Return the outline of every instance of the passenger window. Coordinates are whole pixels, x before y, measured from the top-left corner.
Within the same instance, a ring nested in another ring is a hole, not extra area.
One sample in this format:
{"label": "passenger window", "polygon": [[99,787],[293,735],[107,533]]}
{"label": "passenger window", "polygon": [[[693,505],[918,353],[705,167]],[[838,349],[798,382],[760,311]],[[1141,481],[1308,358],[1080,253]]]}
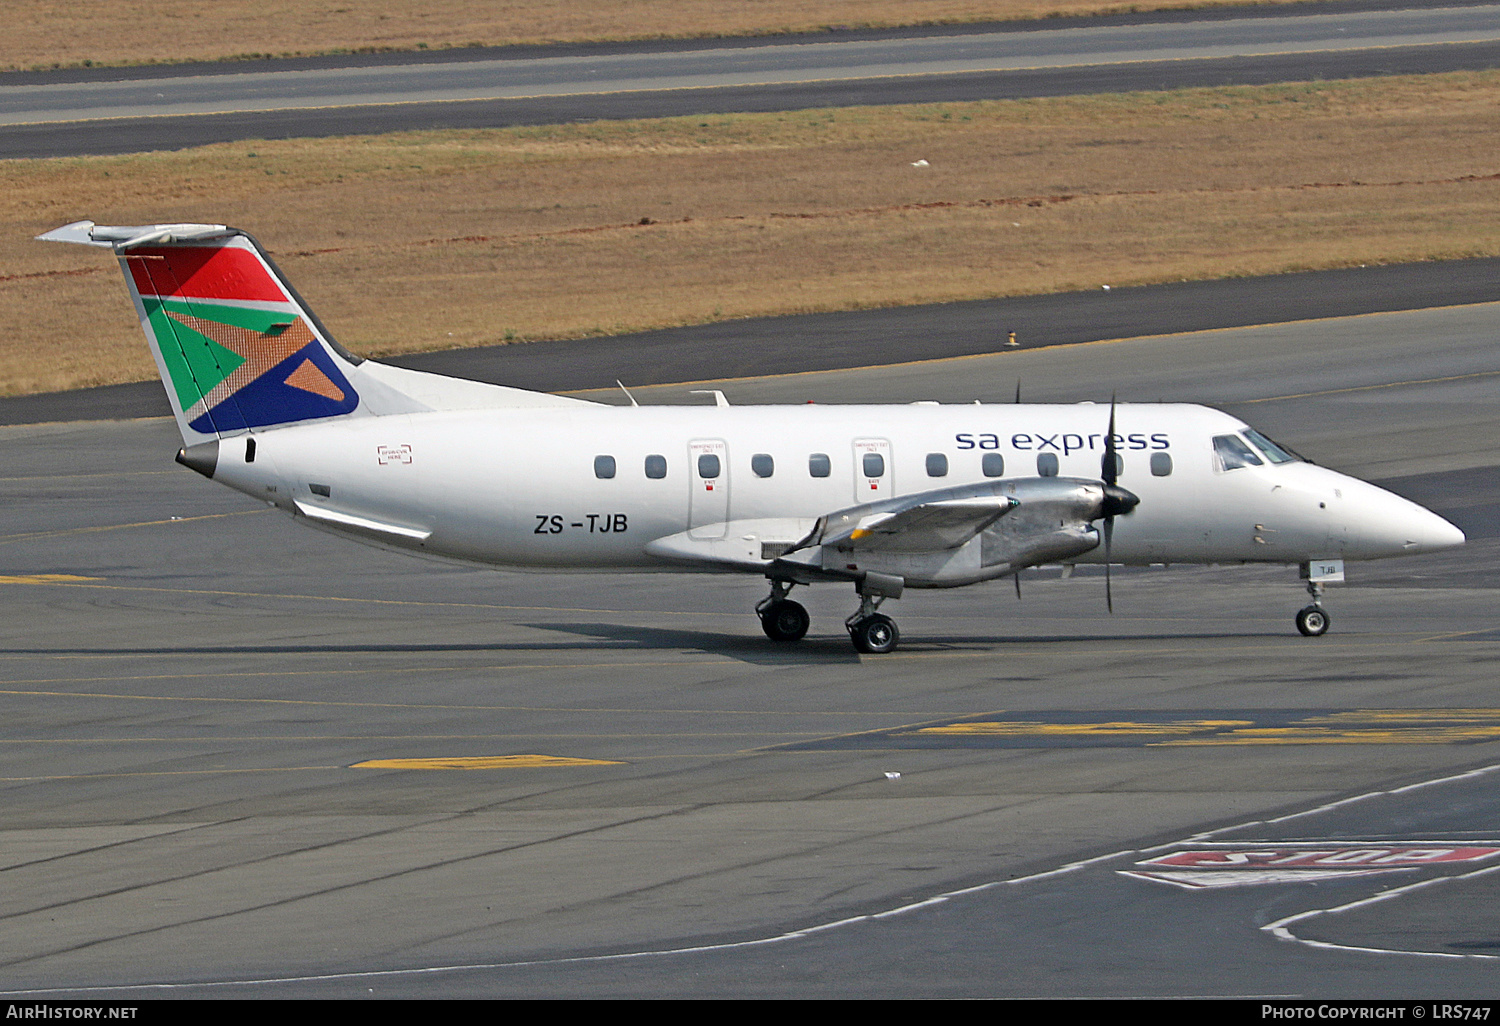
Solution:
{"label": "passenger window", "polygon": [[864,453],[862,460],[862,466],[865,478],[881,478],[885,472],[885,459],[880,453]]}
{"label": "passenger window", "polygon": [[1053,477],[1058,475],[1059,465],[1056,454],[1050,453],[1042,453],[1037,456],[1037,472],[1040,477]]}
{"label": "passenger window", "polygon": [[715,479],[720,475],[721,465],[719,456],[715,454],[703,454],[698,457],[698,474],[701,479]]}
{"label": "passenger window", "polygon": [[615,477],[616,471],[616,462],[614,456],[600,455],[594,458],[594,472],[597,478],[608,479]]}
{"label": "passenger window", "polygon": [[1124,465],[1123,457],[1118,453],[1106,454],[1101,457],[1101,476],[1108,477],[1110,473],[1110,467],[1111,455],[1113,456],[1114,470],[1114,476],[1117,478],[1123,473]]}
{"label": "passenger window", "polygon": [[667,471],[667,462],[665,457],[661,455],[649,455],[645,457],[644,465],[645,477],[652,479],[660,479],[665,478]]}
{"label": "passenger window", "polygon": [[828,454],[817,453],[809,455],[809,473],[812,478],[826,478],[830,476],[831,470],[831,462]]}
{"label": "passenger window", "polygon": [[926,456],[926,470],[929,477],[942,477],[947,476],[949,467],[947,455],[941,453],[931,453]]}
{"label": "passenger window", "polygon": [[1213,442],[1218,469],[1225,471],[1251,466],[1263,466],[1263,461],[1242,439],[1234,435],[1214,436]]}
{"label": "passenger window", "polygon": [[752,470],[758,478],[770,478],[774,472],[774,461],[771,455],[762,453],[753,455],[751,459]]}
{"label": "passenger window", "polygon": [[1150,469],[1153,476],[1163,477],[1172,474],[1173,464],[1171,455],[1164,452],[1156,452],[1151,455],[1150,462]]}
{"label": "passenger window", "polygon": [[985,477],[1003,477],[1005,470],[1004,456],[999,453],[992,452],[983,454],[981,466]]}

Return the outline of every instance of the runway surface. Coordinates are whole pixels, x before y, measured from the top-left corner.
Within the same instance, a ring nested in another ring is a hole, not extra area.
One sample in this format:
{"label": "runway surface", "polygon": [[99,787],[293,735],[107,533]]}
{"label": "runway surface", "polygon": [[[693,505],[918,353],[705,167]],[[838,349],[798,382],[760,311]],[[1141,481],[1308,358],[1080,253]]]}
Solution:
{"label": "runway surface", "polygon": [[[0,540],[3,839],[0,958],[7,991],[162,983],[132,995],[1301,995],[1451,997],[1493,995],[1500,951],[1487,911],[1500,859],[1492,666],[1500,653],[1493,595],[1500,576],[1497,302],[724,382],[732,402],[1008,399],[1019,376],[1031,401],[1188,400],[1220,404],[1313,458],[1430,504],[1470,533],[1459,552],[1358,567],[1330,597],[1332,633],[1303,640],[1290,621],[1304,597],[1290,568],[1179,568],[1119,574],[1110,617],[1098,576],[1028,573],[1019,604],[1007,585],[911,595],[894,604],[905,645],[891,657],[857,657],[839,627],[854,601],[843,589],[811,590],[812,636],[796,649],[772,648],[749,615],[761,583],[677,576],[524,576],[421,563],[312,532],[170,463],[177,432],[167,420],[8,426]],[[484,769],[439,768],[455,757],[521,757],[501,762]],[[663,386],[638,392],[643,401],[702,401]],[[440,760],[397,769],[358,766],[388,759]]]}
{"label": "runway surface", "polygon": [[1500,4],[1396,10],[1302,11],[1282,16],[1183,18],[1144,24],[1096,19],[1083,27],[880,36],[829,42],[701,44],[698,49],[624,47],[610,53],[591,48],[565,56],[513,56],[465,61],[374,62],[365,66],[301,66],[294,70],[247,70],[164,76],[155,68],[135,80],[116,73],[0,76],[0,158],[56,156],[178,148],[231,139],[351,134],[429,127],[474,127],[606,118],[1046,95],[1485,68],[1500,65]]}

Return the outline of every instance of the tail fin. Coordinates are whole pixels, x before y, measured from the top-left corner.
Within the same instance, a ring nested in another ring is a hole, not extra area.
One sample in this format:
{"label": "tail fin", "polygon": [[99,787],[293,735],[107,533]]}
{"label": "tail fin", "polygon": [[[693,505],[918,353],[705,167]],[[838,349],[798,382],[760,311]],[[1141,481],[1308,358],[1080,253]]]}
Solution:
{"label": "tail fin", "polygon": [[352,414],[362,400],[350,380],[360,359],[338,346],[253,238],[224,225],[185,224],[109,227],[82,220],[42,235],[38,239],[112,247],[117,256],[187,446],[256,428]]}

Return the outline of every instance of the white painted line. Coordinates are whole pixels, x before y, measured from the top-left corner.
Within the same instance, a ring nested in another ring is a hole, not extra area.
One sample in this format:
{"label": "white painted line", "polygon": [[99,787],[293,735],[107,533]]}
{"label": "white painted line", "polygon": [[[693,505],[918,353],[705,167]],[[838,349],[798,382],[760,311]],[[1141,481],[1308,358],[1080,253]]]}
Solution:
{"label": "white painted line", "polygon": [[1290,929],[1292,924],[1324,915],[1333,915],[1392,899],[1422,888],[1468,879],[1500,871],[1500,866],[1491,866],[1464,874],[1430,878],[1389,890],[1339,906],[1323,909],[1311,909],[1262,926],[1262,930],[1270,933],[1279,940],[1321,949],[1347,951],[1368,954],[1410,956],[1449,959],[1500,960],[1500,955],[1476,953],[1461,953],[1391,949],[1341,944],[1298,937]]}
{"label": "white painted line", "polygon": [[[562,958],[463,964],[280,977],[176,983],[150,983],[103,986],[0,991],[4,996],[25,997],[49,994],[97,994],[136,991],[169,992],[223,988],[425,976],[450,973],[611,962],[761,947],[800,939],[862,923],[877,922],[981,892],[1054,878],[1105,862],[1183,844],[1203,844],[1208,837],[1253,825],[1283,822],[1371,798],[1482,776],[1500,769],[1496,764],[1395,789],[1369,792],[1268,821],[1255,820],[1192,835],[1187,839],[1145,849],[1125,849],[1020,877],[994,881],[942,893],[876,913],[855,916],[751,940]],[[1333,944],[1297,938],[1286,928],[1294,922],[1317,915],[1337,913],[1422,886],[1468,878],[1500,870],[1500,865],[1461,875],[1432,878],[1333,909],[1313,909],[1260,927],[1279,939],[1314,947],[1392,955],[1415,955],[1446,958],[1497,960],[1500,955],[1394,951]]]}

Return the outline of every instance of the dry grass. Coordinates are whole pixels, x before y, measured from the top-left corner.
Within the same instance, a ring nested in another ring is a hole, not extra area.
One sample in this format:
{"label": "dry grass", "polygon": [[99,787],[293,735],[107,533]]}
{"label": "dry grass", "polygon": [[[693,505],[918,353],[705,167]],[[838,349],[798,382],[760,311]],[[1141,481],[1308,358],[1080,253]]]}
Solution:
{"label": "dry grass", "polygon": [[213,0],[177,0],[86,2],[75,0],[5,0],[6,31],[0,35],[0,69],[28,69],[89,64],[127,64],[358,51],[406,50],[474,45],[753,35],[822,30],[832,27],[870,27],[971,22],[1260,3],[1305,3],[1313,0],[1007,0],[504,0]]}
{"label": "dry grass", "polygon": [[0,339],[0,392],[34,391],[151,377],[154,373],[113,262],[102,251],[28,242],[35,233],[86,215],[105,223],[224,220],[256,232],[345,345],[370,354],[621,331],[751,315],[854,308],[1365,263],[1500,254],[1500,72],[1110,96],[737,116],[214,146],[181,153],[0,163],[0,313],[13,328]]}

